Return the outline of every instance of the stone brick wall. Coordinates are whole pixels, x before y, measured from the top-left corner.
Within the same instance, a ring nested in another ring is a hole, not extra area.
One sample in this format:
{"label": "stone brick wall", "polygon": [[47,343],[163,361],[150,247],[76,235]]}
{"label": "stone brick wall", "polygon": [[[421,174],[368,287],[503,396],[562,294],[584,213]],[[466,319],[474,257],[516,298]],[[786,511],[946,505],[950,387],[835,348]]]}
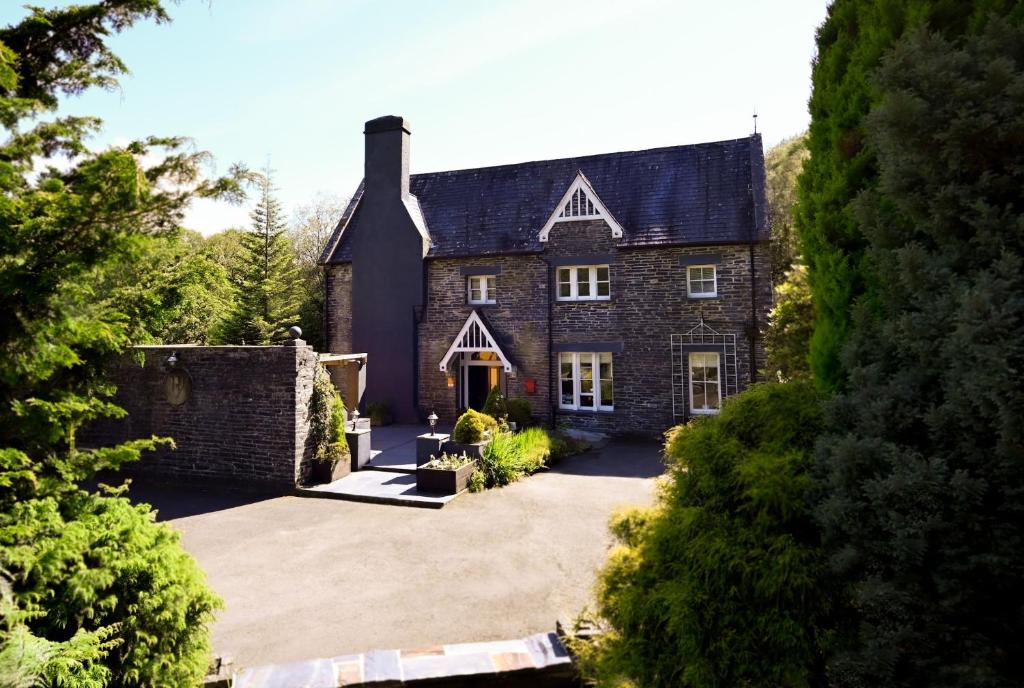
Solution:
{"label": "stone brick wall", "polygon": [[[529,399],[535,415],[545,420],[549,414],[549,399],[547,302],[549,297],[549,284],[545,261],[534,255],[509,255],[505,256],[427,260],[427,297],[419,328],[419,406],[424,417],[434,410],[443,420],[450,421],[456,416],[456,389],[447,387],[447,376],[439,370],[439,364],[474,308],[478,310],[517,368],[516,379],[507,379],[506,394]],[[461,267],[495,267],[501,270],[496,279],[497,296],[495,305],[468,305],[467,278],[461,274]],[[536,392],[530,396],[526,391],[526,379],[536,380]],[[370,363],[369,374],[374,374]]]}
{"label": "stone brick wall", "polygon": [[[419,390],[423,415],[433,411],[449,422],[457,413],[456,389],[448,388],[438,364],[474,307],[480,311],[517,366],[517,379],[507,381],[507,394],[529,398],[536,416],[559,425],[616,434],[658,435],[674,423],[686,419],[689,409],[678,408],[673,416],[671,334],[685,334],[698,324],[703,313],[704,323],[723,334],[735,335],[737,381],[741,390],[757,378],[757,373],[765,364],[761,335],[755,330],[751,312],[752,285],[756,296],[756,330],[763,330],[771,304],[767,245],[620,248],[604,221],[583,221],[555,225],[543,254],[427,260],[428,299],[420,326]],[[615,410],[611,412],[571,411],[558,409],[558,352],[548,354],[549,346],[582,344],[577,350],[587,351],[586,343],[621,344],[621,351],[612,352]],[[607,256],[610,260],[611,300],[563,302],[554,299],[556,264],[575,257]],[[710,299],[690,299],[686,292],[686,267],[680,264],[684,256],[716,256],[718,296]],[[500,267],[497,277],[497,305],[469,306],[466,299],[466,278],[460,268]],[[526,395],[525,380],[536,379],[536,394]],[[750,354],[752,336],[755,343],[755,359]],[[753,255],[754,277],[752,281],[751,255]]]}
{"label": "stone brick wall", "polygon": [[[142,365],[132,356],[126,356],[116,367],[113,378],[118,388],[116,402],[128,412],[126,419],[101,421],[84,433],[79,442],[84,446],[103,446],[134,438],[169,436],[175,440],[175,449],[163,448],[126,468],[126,472],[143,477],[180,482],[202,482],[215,488],[288,492],[308,473],[313,449],[307,446],[309,402],[318,355],[310,346],[293,346],[143,346],[135,349],[145,359]],[[172,405],[167,399],[164,364],[173,351],[178,357],[177,369],[186,371],[191,381],[191,392],[182,405]]]}
{"label": "stone brick wall", "polygon": [[353,353],[352,346],[352,263],[325,265],[326,311],[326,334],[327,350],[331,353]]}

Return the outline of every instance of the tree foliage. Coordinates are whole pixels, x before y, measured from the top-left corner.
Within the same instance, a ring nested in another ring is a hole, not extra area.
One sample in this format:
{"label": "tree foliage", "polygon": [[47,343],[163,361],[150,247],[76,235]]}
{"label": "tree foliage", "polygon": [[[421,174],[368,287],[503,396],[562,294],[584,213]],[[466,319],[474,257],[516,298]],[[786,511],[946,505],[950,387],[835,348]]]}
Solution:
{"label": "tree foliage", "polygon": [[227,328],[226,339],[232,343],[267,344],[285,338],[288,328],[298,323],[299,296],[298,291],[298,272],[287,234],[287,228],[279,203],[275,197],[271,172],[269,168],[257,177],[260,197],[251,214],[252,226],[241,238],[241,258],[238,270],[233,276],[237,287],[235,308]]}
{"label": "tree foliage", "polygon": [[[31,7],[27,19],[0,30],[0,121],[7,136],[0,145],[0,394],[0,577],[5,578],[0,625],[0,684],[46,681],[59,685],[192,685],[200,677],[209,653],[205,627],[218,600],[202,584],[202,575],[167,528],[156,525],[146,507],[133,507],[123,497],[92,493],[77,487],[101,469],[115,469],[157,443],[156,439],[85,450],[75,446],[76,429],[95,418],[123,413],[109,402],[113,390],[103,377],[106,366],[146,328],[136,320],[140,311],[124,307],[137,298],[96,298],[102,272],[134,264],[144,238],[171,232],[180,222],[185,207],[193,197],[240,198],[241,169],[233,169],[232,178],[206,180],[201,171],[207,155],[190,151],[185,139],[155,137],[95,152],[87,146],[87,136],[100,127],[97,118],[54,115],[61,96],[77,94],[93,86],[112,87],[125,65],[106,47],[105,38],[145,18],[168,19],[159,0],[108,0],[103,3],[49,10]],[[65,156],[67,167],[40,166],[38,160]]]}
{"label": "tree foliage", "polygon": [[773,286],[782,283],[790,269],[799,256],[799,239],[795,228],[794,217],[797,189],[797,179],[809,154],[806,145],[806,133],[782,141],[768,151],[765,156],[766,188],[769,218],[772,234],[771,250],[772,278]]}
{"label": "tree foliage", "polygon": [[653,510],[629,510],[616,517],[611,528],[620,542],[601,574],[598,593],[599,611],[610,627],[595,650],[584,654],[585,665],[601,685],[634,685],[648,687],[821,686],[824,679],[824,652],[832,622],[835,589],[811,514],[811,454],[821,426],[820,402],[811,385],[795,383],[756,385],[725,403],[720,416],[697,420],[673,430],[666,449],[670,472]]}
{"label": "tree foliage", "polygon": [[811,374],[808,359],[810,337],[813,331],[814,307],[807,276],[807,268],[803,263],[795,262],[775,290],[775,302],[769,314],[769,321],[765,333],[765,346],[767,357],[767,374],[769,378],[784,381],[794,379],[810,379]]}
{"label": "tree foliage", "polygon": [[874,78],[880,101],[863,125],[879,177],[851,208],[878,288],[872,302],[858,307],[844,361],[850,373],[849,390],[834,401],[830,424],[833,433],[822,441],[818,461],[824,497],[818,511],[837,572],[850,581],[860,623],[832,664],[836,686],[1020,686],[1024,681],[1024,398],[1019,371],[1024,370],[1024,29],[993,18],[980,35],[956,39],[917,29],[898,44]]}
{"label": "tree foliage", "polygon": [[883,56],[905,32],[922,26],[950,37],[977,30],[991,13],[1021,12],[1015,0],[976,0],[972,3],[953,0],[840,0],[829,6],[828,17],[817,33],[818,53],[812,71],[813,92],[808,106],[812,117],[806,144],[811,154],[800,177],[797,223],[816,309],[816,326],[811,341],[811,363],[816,379],[825,389],[841,389],[847,378],[839,357],[852,327],[850,304],[863,297],[870,300],[877,291],[865,253],[866,242],[854,212],[853,201],[860,192],[873,188],[878,174],[877,155],[865,131],[865,117],[881,96],[879,90],[873,87],[871,77]]}
{"label": "tree foliage", "polygon": [[311,202],[296,209],[293,215],[291,237],[301,282],[300,293],[299,322],[304,334],[304,339],[318,351],[327,351],[324,329],[325,297],[325,281],[324,272],[319,262],[327,243],[347,204],[345,200],[335,196],[319,194]]}

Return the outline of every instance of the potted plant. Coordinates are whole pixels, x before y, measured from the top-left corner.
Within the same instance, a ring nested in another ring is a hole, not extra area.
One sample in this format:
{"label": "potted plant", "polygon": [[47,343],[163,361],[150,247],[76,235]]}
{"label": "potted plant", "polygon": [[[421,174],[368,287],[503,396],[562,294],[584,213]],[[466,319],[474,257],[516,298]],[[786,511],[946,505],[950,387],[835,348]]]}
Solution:
{"label": "potted plant", "polygon": [[373,401],[366,404],[367,415],[369,415],[371,426],[376,427],[390,425],[392,421],[390,409],[387,403],[382,401]]}
{"label": "potted plant", "polygon": [[485,447],[498,426],[497,421],[491,416],[469,409],[457,421],[452,434],[452,440],[443,444],[442,451],[451,454],[460,454],[464,453],[473,458],[481,458]]}
{"label": "potted plant", "polygon": [[444,494],[456,494],[466,489],[471,476],[476,466],[476,460],[464,453],[458,455],[444,454],[417,468],[417,489],[421,492]]}

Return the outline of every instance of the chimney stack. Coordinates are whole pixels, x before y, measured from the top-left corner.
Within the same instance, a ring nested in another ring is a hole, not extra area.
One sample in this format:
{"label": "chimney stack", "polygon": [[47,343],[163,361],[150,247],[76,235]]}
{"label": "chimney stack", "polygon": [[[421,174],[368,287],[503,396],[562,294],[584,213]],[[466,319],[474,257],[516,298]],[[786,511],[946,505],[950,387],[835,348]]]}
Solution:
{"label": "chimney stack", "polygon": [[409,193],[409,169],[410,123],[400,116],[384,116],[366,122],[364,130],[365,144],[364,178],[368,197],[394,196],[402,197]]}

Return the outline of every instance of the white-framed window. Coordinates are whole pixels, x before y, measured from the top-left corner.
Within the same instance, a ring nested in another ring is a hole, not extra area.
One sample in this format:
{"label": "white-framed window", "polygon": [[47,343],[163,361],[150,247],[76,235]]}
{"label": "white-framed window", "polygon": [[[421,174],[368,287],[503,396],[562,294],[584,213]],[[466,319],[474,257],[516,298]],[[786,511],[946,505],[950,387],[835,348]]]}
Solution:
{"label": "white-framed window", "polygon": [[687,295],[692,298],[709,298],[717,296],[717,276],[716,265],[694,265],[687,267]]}
{"label": "white-framed window", "polygon": [[561,409],[594,411],[598,410],[607,411],[614,411],[614,400],[612,354],[604,352],[564,352],[559,354],[559,405]]}
{"label": "white-framed window", "polygon": [[610,300],[610,270],[608,265],[592,265],[590,266],[574,266],[558,267],[557,272],[556,299],[560,301],[595,300]]}
{"label": "white-framed window", "polygon": [[496,276],[492,275],[482,275],[468,277],[468,302],[471,304],[496,304]]}
{"label": "white-framed window", "polygon": [[690,352],[689,357],[689,397],[691,413],[701,415],[713,414],[718,413],[721,405],[720,358],[719,353],[707,352]]}

